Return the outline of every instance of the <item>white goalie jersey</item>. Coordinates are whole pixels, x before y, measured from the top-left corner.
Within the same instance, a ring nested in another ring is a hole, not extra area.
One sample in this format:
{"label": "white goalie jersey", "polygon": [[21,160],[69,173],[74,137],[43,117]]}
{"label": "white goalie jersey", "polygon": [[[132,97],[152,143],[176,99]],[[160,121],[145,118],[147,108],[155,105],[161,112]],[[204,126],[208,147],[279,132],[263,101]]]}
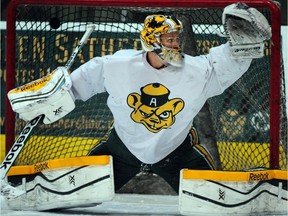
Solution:
{"label": "white goalie jersey", "polygon": [[106,91],[109,93],[108,101],[108,105],[113,114],[115,130],[120,138],[130,151],[141,161],[148,164],[152,164],[159,161],[178,147],[186,137],[191,126],[193,119],[208,98],[220,94],[244,74],[250,66],[251,59],[242,59],[236,60],[230,58],[229,45],[225,44],[211,49],[209,55],[204,56],[192,57],[185,54],[183,67],[180,68],[169,65],[162,69],[158,70],[152,67],[146,60],[146,52],[131,50],[126,50],[120,51],[111,56],[96,57],[80,67],[71,73],[72,85],[72,91],[76,99],[86,100],[98,93]]}

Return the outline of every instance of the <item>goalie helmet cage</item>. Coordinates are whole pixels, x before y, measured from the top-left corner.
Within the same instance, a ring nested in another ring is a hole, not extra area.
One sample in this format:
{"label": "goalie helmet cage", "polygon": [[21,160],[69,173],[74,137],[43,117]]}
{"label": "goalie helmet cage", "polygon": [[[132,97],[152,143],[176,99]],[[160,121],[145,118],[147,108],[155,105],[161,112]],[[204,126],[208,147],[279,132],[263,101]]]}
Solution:
{"label": "goalie helmet cage", "polygon": [[[7,76],[6,91],[41,77],[58,67],[64,65],[85,30],[85,26],[92,23],[97,25],[96,31],[92,35],[75,60],[72,70],[76,68],[93,57],[111,54],[120,49],[141,49],[139,35],[144,18],[151,13],[159,13],[171,14],[187,19],[192,26],[183,26],[190,29],[190,33],[183,35],[192,43],[197,47],[197,54],[206,54],[212,46],[225,43],[226,39],[220,37],[214,32],[213,28],[223,33],[221,18],[224,6],[236,2],[231,0],[157,0],[111,0],[107,1],[87,0],[47,0],[43,1],[35,0],[12,0],[8,6],[7,15],[7,39],[6,62]],[[287,120],[285,104],[284,71],[281,67],[280,24],[280,11],[278,6],[271,1],[265,0],[249,1],[242,2],[258,9],[267,17],[272,29],[272,40],[265,44],[265,57],[253,60],[251,67],[247,73],[221,95],[208,100],[214,129],[221,162],[224,170],[242,170],[260,167],[278,169],[287,169]],[[76,102],[76,109],[64,118],[50,125],[39,125],[31,137],[16,161],[16,165],[31,164],[51,159],[75,157],[86,155],[88,151],[104,137],[113,122],[112,116],[106,105],[107,94],[103,93],[95,96],[84,103],[80,101]],[[26,123],[16,117],[12,111],[8,101],[6,101],[6,151],[10,149],[15,139],[15,135],[19,134]]]}

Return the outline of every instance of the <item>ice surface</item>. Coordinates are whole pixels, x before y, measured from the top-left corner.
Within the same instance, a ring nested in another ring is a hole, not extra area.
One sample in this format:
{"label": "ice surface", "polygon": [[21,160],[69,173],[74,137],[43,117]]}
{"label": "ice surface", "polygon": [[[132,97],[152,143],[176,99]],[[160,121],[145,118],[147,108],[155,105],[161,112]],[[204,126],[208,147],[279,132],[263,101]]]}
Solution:
{"label": "ice surface", "polygon": [[[100,205],[95,205],[88,207],[82,207],[50,211],[45,211],[41,212],[35,211],[18,211],[10,210],[6,202],[6,197],[0,196],[1,207],[0,214],[2,216],[102,216],[104,215],[121,216],[179,216],[180,214],[178,210],[178,196],[162,195],[152,195],[130,194],[116,194],[115,198],[111,202],[106,202]],[[213,213],[213,209],[211,212],[199,215],[200,214],[191,214],[191,216],[229,216],[223,212],[221,215]],[[267,213],[255,214],[249,214],[249,216],[276,216],[281,214],[273,214],[265,212]],[[239,215],[244,216],[244,214],[239,213]]]}
{"label": "ice surface", "polygon": [[81,216],[114,215],[138,216],[143,215],[163,215],[161,216],[170,215],[175,216],[180,215],[178,209],[178,196],[158,195],[151,195],[129,194],[116,194],[115,198],[112,201],[103,203],[103,204],[95,206],[69,209],[54,211],[45,212],[21,211],[14,211],[9,209],[6,202],[5,197],[1,197],[1,210],[0,215],[3,216],[77,216]]}

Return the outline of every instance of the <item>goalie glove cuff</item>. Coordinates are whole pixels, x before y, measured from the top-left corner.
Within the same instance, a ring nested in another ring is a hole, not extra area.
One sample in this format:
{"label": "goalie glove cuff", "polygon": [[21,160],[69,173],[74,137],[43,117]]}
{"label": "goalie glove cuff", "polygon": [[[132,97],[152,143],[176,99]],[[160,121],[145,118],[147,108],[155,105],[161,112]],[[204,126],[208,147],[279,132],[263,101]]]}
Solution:
{"label": "goalie glove cuff", "polygon": [[264,43],[260,43],[256,44],[249,44],[243,45],[245,44],[239,45],[231,45],[230,43],[230,53],[232,57],[233,58],[238,59],[242,58],[242,59],[246,58],[248,59],[255,58],[259,58],[263,57],[264,49]]}

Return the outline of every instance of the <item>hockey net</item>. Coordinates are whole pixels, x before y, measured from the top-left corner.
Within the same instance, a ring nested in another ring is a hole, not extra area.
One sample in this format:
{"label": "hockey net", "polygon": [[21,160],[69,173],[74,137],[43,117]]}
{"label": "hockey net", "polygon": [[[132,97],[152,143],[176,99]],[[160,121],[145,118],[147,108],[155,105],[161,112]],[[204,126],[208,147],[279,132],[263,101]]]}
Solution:
{"label": "hockey net", "polygon": [[[226,1],[226,4],[216,1],[155,1],[140,0],[135,3],[131,1],[85,1],[69,0],[45,1],[41,2],[31,0],[27,1],[23,0],[20,4],[12,0],[8,8],[7,23],[7,91],[43,76],[60,66],[64,65],[84,33],[87,24],[96,24],[97,28],[77,57],[71,71],[95,56],[100,56],[112,54],[121,49],[141,49],[139,34],[143,21],[148,14],[161,12],[174,15],[183,21],[185,30],[183,42],[184,50],[191,55],[199,55],[208,53],[210,48],[225,43],[226,39],[218,36],[215,31],[223,32],[221,17],[224,6],[234,1]],[[272,24],[273,44],[268,41],[265,45],[265,57],[254,60],[248,72],[238,81],[221,95],[208,100],[209,112],[207,116],[211,119],[200,121],[208,124],[212,121],[212,130],[207,134],[215,134],[214,140],[218,150],[223,170],[242,170],[262,167],[287,169],[287,124],[284,70],[281,66],[281,56],[271,49],[271,45],[280,47],[277,37],[277,23]],[[107,94],[103,93],[95,96],[86,102],[77,101],[75,110],[64,118],[52,124],[46,125],[39,125],[35,130],[17,160],[15,165],[28,165],[52,159],[77,157],[87,155],[88,151],[105,135],[113,123],[113,118],[106,104]],[[6,104],[6,124],[7,150],[11,147],[16,136],[20,133],[26,122],[18,119],[11,110],[10,106]],[[254,3],[249,0],[249,5],[256,7],[264,14],[271,24],[271,16],[278,16],[276,6],[265,1]]]}

